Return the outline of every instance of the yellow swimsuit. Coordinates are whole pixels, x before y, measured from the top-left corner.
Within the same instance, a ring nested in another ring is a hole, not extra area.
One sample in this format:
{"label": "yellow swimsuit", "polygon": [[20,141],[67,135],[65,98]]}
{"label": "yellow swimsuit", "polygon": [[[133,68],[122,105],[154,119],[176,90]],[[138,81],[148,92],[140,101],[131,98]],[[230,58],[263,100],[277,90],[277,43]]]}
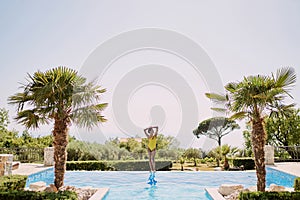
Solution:
{"label": "yellow swimsuit", "polygon": [[150,151],[152,151],[156,149],[156,141],[157,137],[155,136],[151,137],[149,139],[148,147]]}

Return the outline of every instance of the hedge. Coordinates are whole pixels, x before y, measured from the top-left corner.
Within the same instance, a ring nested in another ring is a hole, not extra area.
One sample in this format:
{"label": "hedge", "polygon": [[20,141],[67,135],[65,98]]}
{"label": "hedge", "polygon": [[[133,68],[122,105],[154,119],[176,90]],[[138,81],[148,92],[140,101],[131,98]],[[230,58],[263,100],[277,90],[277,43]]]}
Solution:
{"label": "hedge", "polygon": [[13,190],[15,191],[0,191],[0,199],[19,200],[78,200],[77,195],[75,192],[69,191],[60,191],[56,193],[52,192],[44,192],[24,191],[19,191]]}
{"label": "hedge", "polygon": [[[149,161],[109,161],[108,164],[110,168],[116,171],[149,171]],[[169,171],[172,166],[172,161],[156,161],[155,163],[157,172],[158,171]]]}
{"label": "hedge", "polygon": [[241,192],[239,195],[239,200],[299,200],[300,198],[300,192]]}
{"label": "hedge", "polygon": [[236,158],[234,159],[233,160],[233,165],[239,167],[242,165],[243,165],[245,170],[251,170],[255,169],[255,164],[253,158]]}
{"label": "hedge", "polygon": [[109,170],[107,163],[102,161],[67,161],[66,165],[66,169],[71,171],[76,170],[84,170],[88,171],[97,170],[104,171]]}
{"label": "hedge", "polygon": [[26,184],[27,176],[23,175],[11,175],[7,176],[1,176],[0,179],[0,191],[15,190],[22,190],[24,189]]}
{"label": "hedge", "polygon": [[299,191],[300,193],[300,177],[296,177],[298,178],[295,178],[294,183],[294,189],[295,191]]}
{"label": "hedge", "polygon": [[[149,162],[144,160],[140,161],[68,161],[66,165],[67,170],[85,170],[89,171],[98,170],[105,171],[109,170],[116,171],[148,171],[149,169]],[[172,166],[172,161],[156,161],[156,169],[159,171],[169,171]]]}

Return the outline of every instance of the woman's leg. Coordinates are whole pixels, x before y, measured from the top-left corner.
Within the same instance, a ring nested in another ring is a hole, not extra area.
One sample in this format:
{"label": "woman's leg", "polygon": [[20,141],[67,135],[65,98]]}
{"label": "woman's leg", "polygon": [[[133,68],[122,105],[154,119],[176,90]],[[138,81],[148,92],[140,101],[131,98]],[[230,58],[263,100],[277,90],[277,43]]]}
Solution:
{"label": "woman's leg", "polygon": [[148,149],[149,165],[151,173],[153,170],[152,156],[152,152]]}
{"label": "woman's leg", "polygon": [[155,160],[156,150],[154,150],[150,153],[152,154],[151,158],[152,156],[152,166],[154,173],[156,171],[155,162]]}

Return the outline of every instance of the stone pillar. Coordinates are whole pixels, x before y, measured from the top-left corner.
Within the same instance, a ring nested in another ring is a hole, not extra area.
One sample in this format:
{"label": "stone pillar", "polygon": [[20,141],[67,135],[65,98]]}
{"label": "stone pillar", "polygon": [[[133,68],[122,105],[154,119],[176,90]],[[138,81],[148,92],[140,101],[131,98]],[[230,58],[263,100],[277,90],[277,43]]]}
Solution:
{"label": "stone pillar", "polygon": [[0,176],[9,175],[13,174],[12,173],[12,169],[13,155],[11,154],[0,154]]}
{"label": "stone pillar", "polygon": [[47,147],[45,148],[44,149],[44,165],[47,166],[53,166],[54,164],[54,147]]}
{"label": "stone pillar", "polygon": [[274,165],[274,146],[268,145],[267,144],[264,148],[265,152],[265,164],[268,165]]}

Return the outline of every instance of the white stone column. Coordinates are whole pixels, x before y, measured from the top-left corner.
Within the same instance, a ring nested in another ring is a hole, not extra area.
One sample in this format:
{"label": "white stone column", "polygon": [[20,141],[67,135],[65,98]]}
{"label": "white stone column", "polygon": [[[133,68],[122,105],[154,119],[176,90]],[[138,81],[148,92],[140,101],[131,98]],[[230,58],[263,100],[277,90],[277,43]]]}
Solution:
{"label": "white stone column", "polygon": [[47,166],[53,166],[54,164],[54,147],[47,147],[45,148],[44,149],[44,165]]}
{"label": "white stone column", "polygon": [[9,175],[13,174],[12,173],[12,166],[13,158],[13,154],[0,154],[0,176]]}
{"label": "white stone column", "polygon": [[267,144],[264,148],[265,152],[265,164],[268,165],[274,165],[274,146],[268,145]]}

